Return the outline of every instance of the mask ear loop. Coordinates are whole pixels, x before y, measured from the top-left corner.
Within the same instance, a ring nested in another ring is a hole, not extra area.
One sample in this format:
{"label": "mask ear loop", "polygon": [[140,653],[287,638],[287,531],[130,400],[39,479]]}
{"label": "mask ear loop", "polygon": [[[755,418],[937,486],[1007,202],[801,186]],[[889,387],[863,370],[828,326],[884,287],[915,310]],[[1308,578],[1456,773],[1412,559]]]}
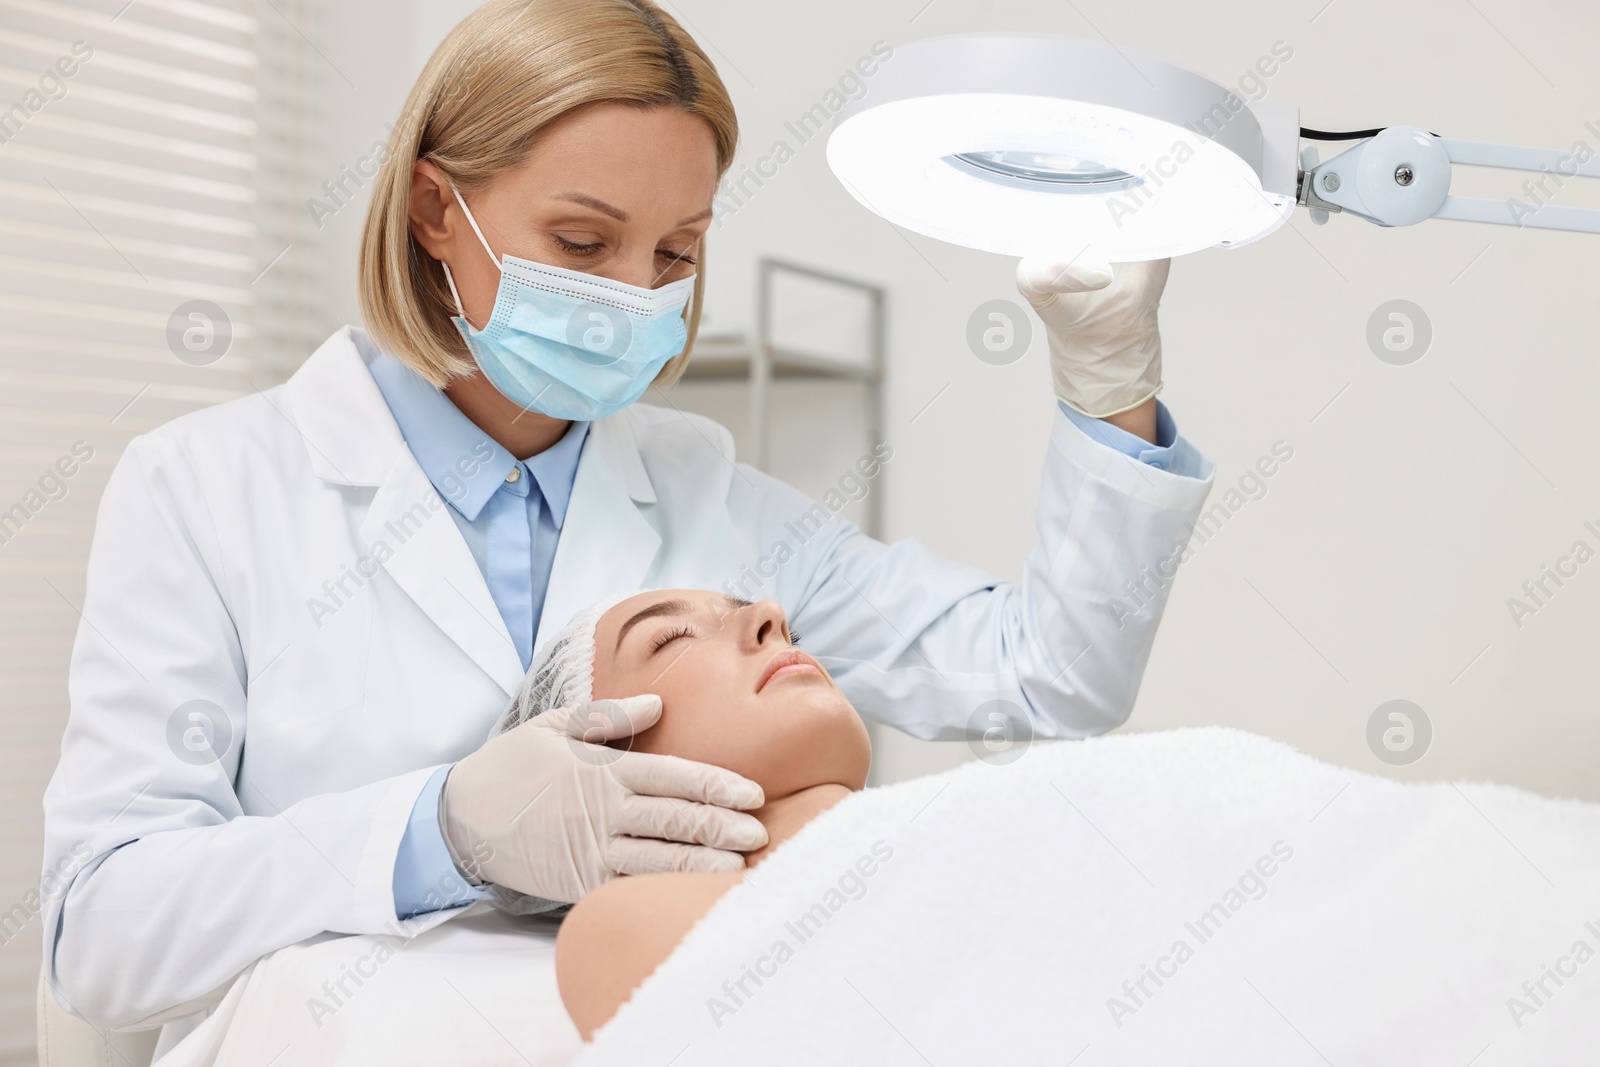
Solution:
{"label": "mask ear loop", "polygon": [[442,267],[450,290],[458,311],[459,316],[464,319],[466,318],[463,306],[448,263],[440,261]]}
{"label": "mask ear loop", "polygon": [[[503,269],[499,260],[495,257],[491,247],[487,241],[475,219],[458,190],[453,183],[449,183],[454,196],[495,268],[503,273]],[[448,263],[440,260],[451,292],[460,316],[466,318],[464,309]]]}
{"label": "mask ear loop", "polygon": [[454,196],[491,261],[498,271],[502,268],[500,261],[494,254],[469,208],[467,206],[458,189],[451,182],[451,188]]}

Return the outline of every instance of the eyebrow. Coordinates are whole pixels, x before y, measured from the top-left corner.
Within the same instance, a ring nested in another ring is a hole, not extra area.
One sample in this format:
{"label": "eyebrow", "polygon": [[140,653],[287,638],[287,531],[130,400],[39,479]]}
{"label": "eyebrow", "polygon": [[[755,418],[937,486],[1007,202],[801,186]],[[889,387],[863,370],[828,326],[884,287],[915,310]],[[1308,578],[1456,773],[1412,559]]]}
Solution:
{"label": "eyebrow", "polygon": [[614,652],[619,649],[624,637],[636,624],[656,617],[684,615],[690,610],[690,605],[684,600],[666,600],[647,606],[628,619],[620,628]]}
{"label": "eyebrow", "polygon": [[[629,631],[637,624],[652,618],[678,616],[689,613],[693,607],[685,600],[666,600],[647,606],[628,619],[620,628],[614,649],[614,653],[619,650],[623,639]],[[750,606],[753,602],[724,594],[722,598],[725,602],[742,607]]]}
{"label": "eyebrow", "polygon": [[[628,212],[589,195],[577,192],[568,192],[554,195],[552,199],[567,200],[599,211],[621,222],[627,223],[631,217]],[[684,226],[712,216],[712,209],[708,208],[703,211],[680,221],[677,225]]]}

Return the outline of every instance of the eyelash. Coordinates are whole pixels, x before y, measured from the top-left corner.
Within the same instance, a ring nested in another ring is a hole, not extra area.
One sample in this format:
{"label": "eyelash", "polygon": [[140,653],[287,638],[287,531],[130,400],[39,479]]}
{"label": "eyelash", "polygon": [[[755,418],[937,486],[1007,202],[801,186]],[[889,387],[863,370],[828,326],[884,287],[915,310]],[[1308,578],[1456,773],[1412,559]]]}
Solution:
{"label": "eyelash", "polygon": [[689,626],[681,626],[665,633],[653,643],[652,652],[658,651],[673,640],[688,636],[693,636],[694,631]]}
{"label": "eyelash", "polygon": [[[595,254],[601,248],[601,243],[585,244],[572,242],[559,235],[553,235],[562,249],[569,254],[584,256]],[[676,263],[696,264],[696,259],[685,255],[673,253],[665,250],[657,250],[660,254]]]}

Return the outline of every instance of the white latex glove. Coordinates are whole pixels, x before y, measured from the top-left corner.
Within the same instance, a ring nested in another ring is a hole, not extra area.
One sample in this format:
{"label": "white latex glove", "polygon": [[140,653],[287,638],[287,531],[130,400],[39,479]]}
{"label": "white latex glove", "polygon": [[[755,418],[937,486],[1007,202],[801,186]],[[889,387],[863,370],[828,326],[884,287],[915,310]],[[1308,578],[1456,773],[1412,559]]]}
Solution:
{"label": "white latex glove", "polygon": [[753,816],[729,809],[754,809],[765,803],[761,786],[729,770],[671,756],[617,750],[593,742],[629,737],[655,724],[661,713],[660,697],[649,694],[547,711],[495,737],[453,767],[446,777],[441,804],[441,825],[450,846],[469,875],[532,896],[572,904],[615,875],[688,870],[733,870],[743,867],[743,853],[767,844],[766,828]]}
{"label": "white latex glove", "polygon": [[1063,402],[1086,415],[1100,419],[1138,406],[1161,390],[1161,345],[1156,314],[1170,267],[1169,259],[1109,265],[1068,261],[1046,256],[1022,259],[1017,268],[1017,286],[1047,327],[1055,393]]}

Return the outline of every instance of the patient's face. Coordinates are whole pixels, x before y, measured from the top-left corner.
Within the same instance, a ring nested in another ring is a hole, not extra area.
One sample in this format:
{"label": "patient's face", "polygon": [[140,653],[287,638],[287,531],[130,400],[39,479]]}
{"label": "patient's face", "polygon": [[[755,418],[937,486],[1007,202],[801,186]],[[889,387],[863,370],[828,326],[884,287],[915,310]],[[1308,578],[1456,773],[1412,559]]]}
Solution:
{"label": "patient's face", "polygon": [[759,783],[770,800],[817,784],[837,783],[856,790],[865,786],[871,747],[857,712],[818,663],[794,647],[781,606],[771,601],[748,603],[703,590],[656,590],[624,600],[607,611],[597,624],[594,696],[599,700],[655,692],[664,703],[661,721],[633,739],[633,750],[668,754],[725,767]]}

